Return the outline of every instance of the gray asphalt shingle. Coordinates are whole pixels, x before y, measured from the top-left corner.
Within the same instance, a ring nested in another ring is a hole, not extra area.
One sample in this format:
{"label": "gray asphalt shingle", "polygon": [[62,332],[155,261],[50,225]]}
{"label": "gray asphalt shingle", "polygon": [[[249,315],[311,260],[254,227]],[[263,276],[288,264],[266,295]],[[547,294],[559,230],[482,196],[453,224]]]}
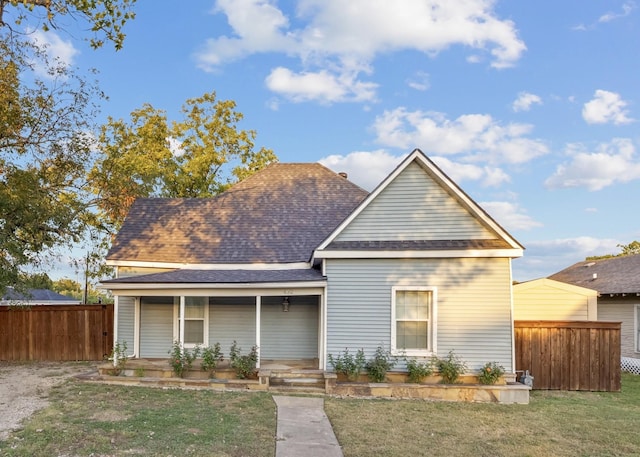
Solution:
{"label": "gray asphalt shingle", "polygon": [[551,279],[596,290],[601,294],[640,293],[640,254],[595,260],[586,260],[575,264],[548,277]]}

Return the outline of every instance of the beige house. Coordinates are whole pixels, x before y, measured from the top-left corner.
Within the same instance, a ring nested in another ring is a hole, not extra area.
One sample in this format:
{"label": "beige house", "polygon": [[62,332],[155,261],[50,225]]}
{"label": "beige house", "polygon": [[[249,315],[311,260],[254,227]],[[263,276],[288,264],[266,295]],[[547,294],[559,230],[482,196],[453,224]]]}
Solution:
{"label": "beige house", "polygon": [[577,286],[549,279],[544,278],[516,284],[513,288],[514,302],[514,320],[563,320],[596,321],[598,317],[597,308],[598,292],[595,290]]}

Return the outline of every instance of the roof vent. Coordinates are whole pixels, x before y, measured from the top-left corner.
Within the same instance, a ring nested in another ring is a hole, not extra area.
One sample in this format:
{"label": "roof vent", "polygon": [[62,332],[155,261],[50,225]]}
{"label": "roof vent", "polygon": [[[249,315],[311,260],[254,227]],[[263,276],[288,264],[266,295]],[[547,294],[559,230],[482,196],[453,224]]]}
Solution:
{"label": "roof vent", "polygon": [[340,172],[337,174],[343,178],[347,179],[348,178],[348,174],[345,172]]}
{"label": "roof vent", "polygon": [[585,267],[591,267],[597,264],[594,262],[590,262],[586,264],[585,263]]}
{"label": "roof vent", "polygon": [[594,280],[596,280],[598,276],[598,275],[597,273],[593,273],[592,278]]}

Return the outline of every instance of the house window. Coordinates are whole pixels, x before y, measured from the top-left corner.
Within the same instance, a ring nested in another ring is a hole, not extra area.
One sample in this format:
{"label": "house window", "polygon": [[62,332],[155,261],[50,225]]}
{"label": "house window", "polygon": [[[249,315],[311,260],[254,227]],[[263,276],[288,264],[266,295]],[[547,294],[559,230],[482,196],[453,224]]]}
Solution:
{"label": "house window", "polygon": [[435,352],[434,343],[435,316],[436,306],[436,292],[435,288],[409,287],[392,287],[392,350],[397,353],[405,353],[409,355],[428,355]]}
{"label": "house window", "polygon": [[208,305],[208,301],[207,297],[185,297],[184,318],[184,343],[185,347],[192,347],[196,345],[206,345],[205,325]]}

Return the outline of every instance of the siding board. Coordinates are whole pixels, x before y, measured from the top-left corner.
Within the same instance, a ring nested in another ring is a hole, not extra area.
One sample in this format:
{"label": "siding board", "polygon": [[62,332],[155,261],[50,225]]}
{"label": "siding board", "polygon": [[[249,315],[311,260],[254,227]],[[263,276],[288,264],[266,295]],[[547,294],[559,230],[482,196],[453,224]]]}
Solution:
{"label": "siding board", "polygon": [[340,234],[335,240],[340,241],[405,240],[495,239],[496,235],[481,225],[475,217],[428,175],[424,169],[416,163],[412,163],[371,202]]}
{"label": "siding board", "polygon": [[487,362],[495,361],[503,365],[508,372],[513,370],[511,358],[512,352],[510,265],[509,259],[378,259],[370,261],[365,259],[326,259],[327,275],[329,279],[327,288],[328,300],[327,318],[328,322],[327,353],[336,355],[348,348],[352,350],[363,349],[369,358],[380,344],[389,349],[391,342],[391,286],[420,286],[437,287],[437,354],[444,357],[451,349],[466,361],[470,371],[475,371]]}
{"label": "siding board", "polygon": [[173,342],[173,305],[165,304],[142,303],[140,311],[140,357],[155,358],[168,358]]}

